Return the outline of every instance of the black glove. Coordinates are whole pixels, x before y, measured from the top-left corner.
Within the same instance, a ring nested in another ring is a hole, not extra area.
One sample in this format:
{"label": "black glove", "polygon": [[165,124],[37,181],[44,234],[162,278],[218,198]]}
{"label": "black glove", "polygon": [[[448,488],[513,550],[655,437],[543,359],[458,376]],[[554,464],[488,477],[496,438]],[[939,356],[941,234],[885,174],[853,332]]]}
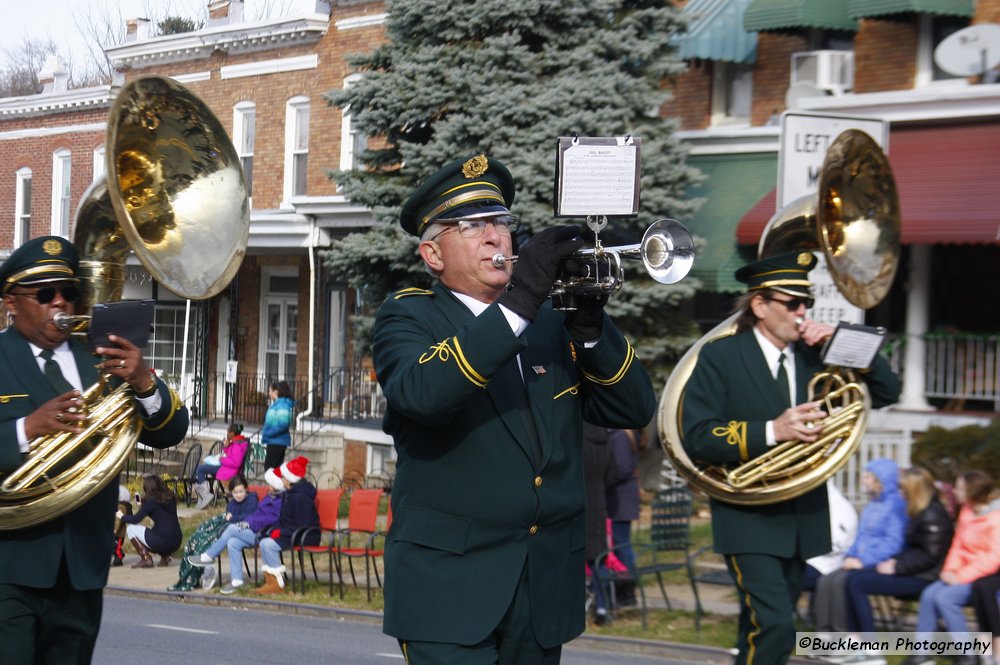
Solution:
{"label": "black glove", "polygon": [[577,295],[574,299],[577,309],[565,312],[564,323],[573,341],[579,344],[596,341],[600,338],[602,331],[604,305],[608,302],[608,295],[590,296]]}
{"label": "black glove", "polygon": [[499,297],[498,302],[517,314],[529,320],[534,319],[540,306],[548,296],[563,258],[580,248],[583,244],[578,225],[548,227],[528,241],[519,254],[512,273],[510,283],[505,292]]}

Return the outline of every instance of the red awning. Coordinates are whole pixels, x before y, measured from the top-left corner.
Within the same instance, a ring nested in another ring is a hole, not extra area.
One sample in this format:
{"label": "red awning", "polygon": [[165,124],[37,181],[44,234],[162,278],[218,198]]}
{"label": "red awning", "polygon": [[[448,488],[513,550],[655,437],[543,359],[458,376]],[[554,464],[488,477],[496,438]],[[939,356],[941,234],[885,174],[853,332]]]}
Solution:
{"label": "red awning", "polygon": [[[890,135],[889,156],[899,194],[902,217],[902,243],[907,244],[992,244],[1000,241],[1000,122],[951,126],[908,128],[893,128]],[[763,229],[775,210],[775,190],[766,194],[740,221],[735,233],[739,244],[757,244]]]}

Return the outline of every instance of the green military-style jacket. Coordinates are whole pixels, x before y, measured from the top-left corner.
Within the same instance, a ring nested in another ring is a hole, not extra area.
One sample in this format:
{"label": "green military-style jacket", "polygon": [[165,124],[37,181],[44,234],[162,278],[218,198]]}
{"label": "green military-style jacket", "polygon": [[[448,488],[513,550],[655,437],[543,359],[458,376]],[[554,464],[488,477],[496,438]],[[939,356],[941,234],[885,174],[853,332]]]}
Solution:
{"label": "green military-style jacket", "polygon": [[[55,587],[59,574],[61,561],[65,560],[71,586],[78,590],[99,589],[106,585],[114,544],[113,528],[118,498],[118,483],[112,482],[88,501],[64,516],[36,526],[0,532],[0,583],[42,588]],[[40,370],[28,342],[12,327],[0,333],[0,470],[9,471],[18,467],[23,459],[17,442],[16,420],[25,417],[58,394]],[[161,380],[156,379],[163,406],[157,415],[149,417],[137,403],[137,411],[142,421],[139,441],[154,448],[164,448],[180,443],[188,430],[188,412],[177,396]],[[98,380],[97,359],[78,341],[71,338],[70,343],[84,389]]]}
{"label": "green military-style jacket", "polygon": [[[707,343],[700,350],[698,361],[685,390],[681,420],[684,448],[691,460],[721,465],[734,464],[755,458],[767,451],[765,423],[779,416],[788,406],[768,367],[764,355],[752,331],[748,330]],[[807,559],[830,551],[831,545],[827,489],[821,486],[797,498],[762,506],[737,505],[711,499],[713,535],[715,551],[722,554],[754,553]],[[882,357],[878,356],[869,371],[863,377],[870,391],[873,407],[878,408],[896,402],[900,392],[900,382]],[[795,343],[794,348],[797,403],[806,402],[808,384],[814,374],[824,368],[817,348]]]}
{"label": "green military-style jacket", "polygon": [[[514,335],[498,304],[493,304],[477,317],[444,286],[431,290],[405,289],[391,295],[380,308],[375,327],[373,360],[388,405],[382,428],[393,437],[398,456],[392,495],[393,521],[386,550],[385,632],[400,639],[472,644],[485,640],[506,613],[525,565],[535,634],[544,648],[570,641],[584,629],[584,487],[582,463],[582,420],[617,428],[645,427],[653,416],[656,401],[649,378],[628,342],[606,316],[600,341],[590,349],[572,345],[561,315],[545,305],[520,337]],[[517,375],[519,353],[524,380]]]}

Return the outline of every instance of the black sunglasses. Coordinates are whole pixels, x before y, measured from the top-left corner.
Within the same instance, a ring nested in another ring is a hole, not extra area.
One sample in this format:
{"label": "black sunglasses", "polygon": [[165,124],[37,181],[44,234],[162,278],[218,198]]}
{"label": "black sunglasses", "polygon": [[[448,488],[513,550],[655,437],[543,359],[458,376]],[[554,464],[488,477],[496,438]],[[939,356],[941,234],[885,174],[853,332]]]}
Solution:
{"label": "black sunglasses", "polygon": [[63,299],[67,302],[76,302],[80,295],[80,290],[78,286],[74,285],[67,285],[58,288],[51,286],[43,287],[33,292],[26,291],[20,292],[11,292],[12,295],[17,295],[30,297],[36,299],[41,304],[47,304],[52,302],[55,298],[57,291],[61,294]]}
{"label": "black sunglasses", "polygon": [[773,297],[766,297],[767,300],[780,303],[786,307],[789,312],[796,312],[804,303],[806,309],[810,309],[814,306],[815,300],[813,297],[796,297],[786,300]]}

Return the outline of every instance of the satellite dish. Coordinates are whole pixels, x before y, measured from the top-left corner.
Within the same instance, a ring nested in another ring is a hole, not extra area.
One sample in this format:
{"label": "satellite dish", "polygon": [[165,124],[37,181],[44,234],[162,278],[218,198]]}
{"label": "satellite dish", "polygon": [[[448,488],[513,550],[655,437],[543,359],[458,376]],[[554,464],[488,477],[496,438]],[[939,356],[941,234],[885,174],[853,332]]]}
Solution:
{"label": "satellite dish", "polygon": [[938,67],[948,73],[960,77],[977,76],[985,73],[1000,64],[1000,24],[985,23],[967,27],[947,36],[934,50],[934,60]]}
{"label": "satellite dish", "polygon": [[800,108],[802,100],[808,98],[821,97],[830,95],[829,91],[809,82],[798,82],[788,88],[786,92],[785,100],[786,108],[792,110]]}

